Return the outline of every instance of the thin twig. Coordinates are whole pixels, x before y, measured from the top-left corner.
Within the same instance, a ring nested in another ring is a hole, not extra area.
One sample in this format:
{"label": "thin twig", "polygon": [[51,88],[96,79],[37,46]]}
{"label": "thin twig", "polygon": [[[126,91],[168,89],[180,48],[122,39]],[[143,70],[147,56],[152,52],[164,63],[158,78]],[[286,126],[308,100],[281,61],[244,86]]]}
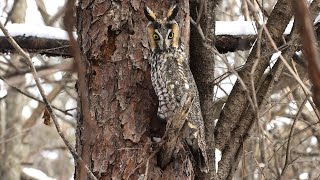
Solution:
{"label": "thin twig", "polygon": [[[307,95],[311,95],[312,94],[311,92],[306,86],[301,79],[293,70],[288,63],[280,53],[280,57],[279,57],[286,67],[291,74],[301,86],[303,89],[307,94]],[[280,51],[277,46],[273,39],[272,38],[270,33],[266,27],[267,26],[263,25],[263,28],[273,49],[277,51]]]}
{"label": "thin twig", "polygon": [[144,180],[147,180],[148,178],[149,164],[149,160],[147,160],[146,167],[144,175]]}
{"label": "thin twig", "polygon": [[[25,96],[40,103],[45,104],[45,102],[30,94],[26,92],[25,92],[22,90],[13,85],[7,80],[4,77],[0,76],[0,79],[3,81],[9,86],[13,89]],[[66,115],[67,115],[71,117],[73,117],[73,115],[65,110],[59,108],[53,105],[52,104],[52,108],[61,112]]]}
{"label": "thin twig", "polygon": [[58,133],[71,153],[75,161],[76,162],[80,162],[85,168],[92,179],[97,180],[97,179],[90,170],[87,165],[83,162],[82,158],[78,155],[75,149],[69,142],[66,138],[59,124],[55,113],[54,112],[52,107],[47,98],[44,90],[42,86],[36,70],[30,57],[15,41],[9,34],[1,22],[0,23],[0,28],[12,46],[16,49],[19,54],[23,56],[26,60],[26,62],[29,66],[39,91],[42,97],[48,111],[54,123]]}
{"label": "thin twig", "polygon": [[249,103],[253,109],[255,107],[253,101],[251,97],[248,89],[244,82],[235,69],[228,63],[227,59],[226,59],[220,54],[216,48],[212,47],[209,45],[205,43],[204,42],[204,46],[220,57],[225,64],[228,68],[228,70],[232,72],[237,78],[239,82],[242,87],[244,92],[246,93]]}
{"label": "thin twig", "polygon": [[291,128],[290,131],[287,144],[286,154],[285,163],[282,171],[280,175],[280,180],[282,176],[283,176],[287,169],[289,165],[290,148],[291,139],[293,134],[293,130],[295,126],[295,125],[302,113],[302,111],[309,97],[307,96],[302,103],[296,116],[296,118],[295,118]]}
{"label": "thin twig", "polygon": [[97,179],[96,178],[91,171],[85,164],[85,162],[91,165],[91,157],[90,159],[92,148],[92,142],[95,140],[97,131],[96,123],[97,121],[91,117],[91,113],[89,99],[90,94],[89,93],[88,81],[87,72],[87,64],[86,60],[82,60],[81,55],[80,47],[75,38],[73,32],[74,24],[75,26],[74,7],[77,0],[67,0],[65,6],[65,12],[64,25],[68,35],[71,48],[75,63],[77,67],[78,75],[78,88],[80,89],[78,93],[80,100],[80,105],[83,123],[81,127],[86,128],[82,132],[79,138],[82,143],[82,153],[84,160],[84,162],[81,158],[81,163],[78,172],[78,176],[82,176],[79,178],[86,178],[87,174],[93,179]]}
{"label": "thin twig", "polygon": [[197,17],[196,25],[199,26],[200,26],[200,22],[203,12],[204,12],[205,0],[201,0],[200,5],[200,7]]}

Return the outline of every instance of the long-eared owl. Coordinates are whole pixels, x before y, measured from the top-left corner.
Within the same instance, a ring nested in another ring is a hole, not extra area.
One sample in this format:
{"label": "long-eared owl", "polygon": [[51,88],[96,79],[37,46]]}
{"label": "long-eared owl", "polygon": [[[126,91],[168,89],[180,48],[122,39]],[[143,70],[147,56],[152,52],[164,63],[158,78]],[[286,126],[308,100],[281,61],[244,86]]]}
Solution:
{"label": "long-eared owl", "polygon": [[153,11],[146,6],[144,10],[146,16],[149,21],[147,28],[147,35],[150,52],[149,59],[149,63],[151,66],[151,78],[153,86],[159,101],[158,116],[160,119],[167,120],[175,111],[180,105],[180,103],[184,94],[189,92],[195,95],[191,108],[187,117],[186,123],[183,128],[183,138],[189,146],[196,161],[200,167],[200,170],[206,171],[207,163],[206,149],[203,118],[202,117],[198,92],[195,81],[189,67],[187,55],[183,46],[180,41],[180,37],[179,25],[174,19],[178,12],[178,6],[174,5],[168,10],[166,18],[158,19]]}

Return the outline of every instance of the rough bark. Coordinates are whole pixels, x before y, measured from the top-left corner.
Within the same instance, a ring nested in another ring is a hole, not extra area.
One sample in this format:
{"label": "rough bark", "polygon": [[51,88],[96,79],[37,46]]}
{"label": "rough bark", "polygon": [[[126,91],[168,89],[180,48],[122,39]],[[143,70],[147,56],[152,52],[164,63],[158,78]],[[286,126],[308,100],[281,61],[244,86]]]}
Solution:
{"label": "rough bark", "polygon": [[[86,73],[90,113],[86,120],[84,114],[80,115],[77,128],[77,151],[98,179],[135,179],[148,177],[154,179],[169,179],[173,177],[177,179],[194,179],[192,165],[187,155],[181,148],[171,163],[163,170],[158,167],[157,156],[153,154],[159,144],[152,142],[152,137],[162,137],[165,125],[156,119],[156,111],[157,101],[151,83],[148,63],[146,59],[148,54],[145,28],[147,23],[143,13],[145,3],[160,16],[164,15],[169,6],[169,2],[153,2],[137,0],[109,1],[80,0],[77,9],[77,16],[78,40],[82,54],[82,60],[86,66]],[[181,25],[182,43],[188,45],[189,29],[189,11],[188,1],[184,0],[179,3],[180,8],[178,18]],[[78,164],[76,166],[75,179],[87,179],[86,171]]]}
{"label": "rough bark", "polygon": [[[202,27],[204,35],[207,37],[207,40],[203,40],[196,27],[191,25],[190,45],[190,49],[193,49],[190,52],[190,63],[191,69],[195,79],[199,92],[200,101],[202,114],[203,115],[205,130],[206,139],[209,169],[209,173],[205,174],[200,172],[197,172],[202,179],[213,179],[215,175],[215,159],[214,155],[215,151],[214,144],[214,127],[213,104],[213,98],[214,76],[214,54],[202,44],[207,43],[213,46],[215,38],[214,34],[215,30],[215,7],[218,1],[191,1],[190,8],[191,17],[196,21],[198,18],[201,18],[198,24]],[[201,8],[200,5],[203,5],[203,15],[199,17],[199,12]]]}

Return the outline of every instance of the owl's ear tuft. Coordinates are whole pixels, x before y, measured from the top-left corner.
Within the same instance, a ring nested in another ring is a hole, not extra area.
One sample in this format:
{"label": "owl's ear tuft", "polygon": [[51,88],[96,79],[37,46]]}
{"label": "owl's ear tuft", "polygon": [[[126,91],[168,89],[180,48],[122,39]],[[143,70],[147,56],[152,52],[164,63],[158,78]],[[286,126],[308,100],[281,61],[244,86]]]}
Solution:
{"label": "owl's ear tuft", "polygon": [[169,21],[173,20],[176,16],[178,12],[179,7],[178,6],[177,4],[172,6],[171,7],[168,11],[167,14],[167,20]]}
{"label": "owl's ear tuft", "polygon": [[148,20],[152,22],[156,21],[156,17],[154,12],[149,8],[146,6],[144,8],[145,17],[146,16]]}

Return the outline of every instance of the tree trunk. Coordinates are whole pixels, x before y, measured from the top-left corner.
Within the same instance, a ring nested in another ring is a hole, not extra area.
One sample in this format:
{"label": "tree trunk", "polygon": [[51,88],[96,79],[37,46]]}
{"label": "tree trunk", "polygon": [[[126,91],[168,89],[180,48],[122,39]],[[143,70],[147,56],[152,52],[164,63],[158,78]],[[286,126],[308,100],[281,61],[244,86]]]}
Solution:
{"label": "tree trunk", "polygon": [[[98,179],[136,179],[140,178],[157,179],[193,179],[194,175],[191,162],[183,148],[177,147],[178,153],[164,170],[159,168],[155,151],[158,150],[159,144],[153,141],[153,137],[162,137],[165,125],[156,119],[157,100],[151,84],[149,67],[147,59],[148,54],[146,32],[147,20],[142,12],[145,4],[156,12],[158,16],[164,16],[171,4],[167,2],[153,2],[139,0],[107,1],[80,0],[77,10],[77,17],[78,41],[80,45],[82,61],[86,69],[86,79],[88,90],[89,114],[84,114],[84,109],[80,110],[76,136],[77,140],[76,148],[83,160]],[[187,0],[182,0],[179,4],[180,8],[177,20],[179,21],[182,41],[188,48],[189,36],[189,5]],[[75,179],[87,179],[87,172],[80,164],[76,164]],[[80,94],[83,89],[78,89]]]}
{"label": "tree trunk", "polygon": [[[215,7],[217,3],[217,0],[207,0],[205,1],[192,1],[190,4],[190,10],[191,16],[195,21],[200,20],[199,23],[207,40],[203,40],[198,30],[195,26],[191,26],[190,47],[193,51],[190,51],[190,63],[191,69],[195,79],[199,92],[201,108],[202,113],[204,121],[207,149],[209,168],[210,173],[204,174],[199,173],[202,178],[209,179],[214,179],[215,175],[215,161],[214,128],[214,119],[213,113],[214,105],[213,98],[214,76],[214,53],[205,47],[202,43],[207,43],[214,47],[214,38],[215,26]],[[202,13],[198,12],[202,9]],[[202,14],[200,18],[198,17]],[[199,6],[203,6],[202,8]]]}
{"label": "tree trunk", "polygon": [[[22,118],[22,112],[23,108],[26,103],[26,99],[23,95],[16,91],[12,88],[7,88],[7,94],[5,98],[5,106],[3,114],[0,120],[0,136],[1,140],[0,147],[0,164],[0,171],[1,179],[6,179],[11,180],[20,179],[21,175],[21,161],[23,157],[24,148],[21,139],[22,127],[23,123]],[[16,0],[10,13],[8,19],[15,23],[25,23],[26,8],[27,8],[26,0]],[[11,63],[15,64],[18,68],[22,66],[21,61],[21,56],[13,54],[10,59]]]}

